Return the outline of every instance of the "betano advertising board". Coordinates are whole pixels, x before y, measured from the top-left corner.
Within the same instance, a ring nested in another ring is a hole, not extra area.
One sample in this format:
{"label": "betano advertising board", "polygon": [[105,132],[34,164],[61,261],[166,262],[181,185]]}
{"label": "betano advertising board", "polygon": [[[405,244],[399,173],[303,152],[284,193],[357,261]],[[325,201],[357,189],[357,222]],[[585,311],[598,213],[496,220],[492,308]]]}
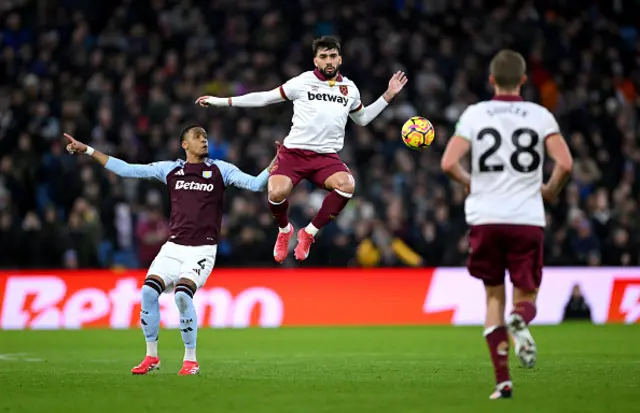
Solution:
{"label": "betano advertising board", "polygon": [[[482,325],[484,316],[484,296],[482,284],[469,276],[464,268],[427,268],[417,269],[215,269],[206,286],[196,293],[195,299],[200,325],[217,328],[304,326],[424,325]],[[140,298],[139,290],[145,275],[144,271],[101,271],[0,271],[0,329],[137,328],[139,324]],[[547,268],[539,294],[536,324],[556,324],[562,321],[564,309],[574,285],[579,285],[591,308],[593,323],[640,323],[640,268]],[[163,294],[160,299],[162,324],[166,327],[178,327],[179,321],[172,294]]]}

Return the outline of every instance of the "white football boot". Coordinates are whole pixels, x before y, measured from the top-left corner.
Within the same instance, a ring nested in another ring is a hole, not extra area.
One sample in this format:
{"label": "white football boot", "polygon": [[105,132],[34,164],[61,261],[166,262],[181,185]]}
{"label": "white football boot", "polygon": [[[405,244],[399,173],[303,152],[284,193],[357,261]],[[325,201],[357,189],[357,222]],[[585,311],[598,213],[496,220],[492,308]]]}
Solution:
{"label": "white football boot", "polygon": [[529,368],[534,367],[537,359],[537,351],[535,342],[527,326],[522,317],[518,314],[511,314],[507,320],[507,327],[515,342],[515,346],[514,349],[516,354],[520,359],[523,366]]}

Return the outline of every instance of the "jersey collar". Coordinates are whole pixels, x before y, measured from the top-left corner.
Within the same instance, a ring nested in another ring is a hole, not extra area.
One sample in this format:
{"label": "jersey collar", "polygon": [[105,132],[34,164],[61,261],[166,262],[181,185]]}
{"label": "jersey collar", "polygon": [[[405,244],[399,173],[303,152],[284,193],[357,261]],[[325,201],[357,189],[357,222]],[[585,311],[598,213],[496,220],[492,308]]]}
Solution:
{"label": "jersey collar", "polygon": [[497,95],[493,96],[492,100],[505,101],[523,101],[523,99],[521,96],[511,95]]}
{"label": "jersey collar", "polygon": [[314,74],[319,80],[324,81],[335,81],[342,82],[343,79],[341,74],[339,72],[335,78],[330,80],[325,77],[320,71],[320,70],[316,68],[313,72]]}

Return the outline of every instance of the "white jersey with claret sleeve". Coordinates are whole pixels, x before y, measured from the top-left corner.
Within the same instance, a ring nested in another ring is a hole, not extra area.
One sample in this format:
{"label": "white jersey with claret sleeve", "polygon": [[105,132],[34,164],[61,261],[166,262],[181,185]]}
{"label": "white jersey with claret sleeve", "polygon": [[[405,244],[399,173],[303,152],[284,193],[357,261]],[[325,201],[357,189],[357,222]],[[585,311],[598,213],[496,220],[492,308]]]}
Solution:
{"label": "white jersey with claret sleeve", "polygon": [[330,81],[326,80],[316,71],[307,71],[289,80],[280,87],[280,93],[284,99],[293,101],[293,116],[291,129],[283,144],[288,148],[309,150],[319,153],[336,153],[343,149],[346,123],[350,114],[362,109],[359,90],[353,82],[342,75],[338,75],[335,80]]}
{"label": "white jersey with claret sleeve", "polygon": [[469,106],[461,116],[457,125],[454,135],[469,140],[471,144],[471,176],[470,193],[465,202],[466,221],[469,225],[504,224],[530,225],[544,227],[546,221],[543,201],[540,189],[543,182],[544,140],[551,135],[560,133],[558,124],[553,115],[545,108],[535,103],[518,100],[503,100],[497,99]]}

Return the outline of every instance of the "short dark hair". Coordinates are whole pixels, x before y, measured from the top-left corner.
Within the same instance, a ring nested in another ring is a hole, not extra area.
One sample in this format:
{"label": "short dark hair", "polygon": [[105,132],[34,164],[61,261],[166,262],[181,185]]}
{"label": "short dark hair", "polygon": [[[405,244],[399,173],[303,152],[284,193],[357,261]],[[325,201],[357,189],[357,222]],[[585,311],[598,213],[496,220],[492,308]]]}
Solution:
{"label": "short dark hair", "polygon": [[524,57],[516,51],[505,49],[495,55],[490,64],[490,74],[493,75],[496,85],[501,88],[510,89],[514,89],[520,85],[522,78],[526,73],[526,63]]}
{"label": "short dark hair", "polygon": [[181,143],[185,138],[187,133],[192,129],[201,127],[200,125],[196,124],[190,124],[182,129],[180,133],[180,139]]}
{"label": "short dark hair", "polygon": [[316,56],[319,50],[322,49],[332,50],[333,49],[337,50],[338,54],[341,55],[341,46],[339,41],[335,38],[331,36],[323,36],[313,41],[312,46],[313,55]]}

